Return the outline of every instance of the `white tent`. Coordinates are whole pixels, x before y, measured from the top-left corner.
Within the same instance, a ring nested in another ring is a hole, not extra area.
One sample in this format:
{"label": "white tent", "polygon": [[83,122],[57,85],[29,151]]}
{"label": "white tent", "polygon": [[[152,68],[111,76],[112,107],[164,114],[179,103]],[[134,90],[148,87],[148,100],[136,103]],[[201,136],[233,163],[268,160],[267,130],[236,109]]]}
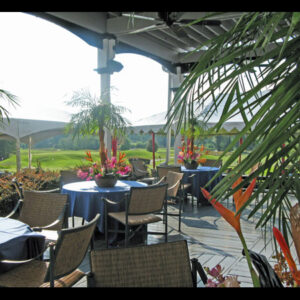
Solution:
{"label": "white tent", "polygon": [[65,129],[67,123],[63,122],[51,121],[40,120],[20,119],[10,118],[9,121],[5,118],[0,125],[0,139],[15,140],[16,144],[17,170],[20,170],[21,166],[20,159],[20,142],[28,144],[29,167],[31,167],[31,146],[37,142],[63,133]]}

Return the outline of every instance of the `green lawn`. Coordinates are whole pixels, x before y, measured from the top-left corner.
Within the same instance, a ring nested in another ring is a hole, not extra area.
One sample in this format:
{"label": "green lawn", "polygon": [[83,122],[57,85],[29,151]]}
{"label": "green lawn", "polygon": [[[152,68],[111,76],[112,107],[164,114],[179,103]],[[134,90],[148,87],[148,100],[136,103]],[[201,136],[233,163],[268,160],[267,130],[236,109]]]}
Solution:
{"label": "green lawn", "polygon": [[[68,150],[46,149],[33,149],[32,152],[32,167],[37,167],[40,163],[41,168],[45,170],[57,170],[73,168],[87,162],[84,158],[86,150]],[[7,159],[0,162],[0,170],[2,171],[6,170],[10,172],[16,172],[16,155],[12,155]],[[121,151],[126,153],[127,158],[133,157],[137,157],[146,158],[152,160],[152,152],[149,152],[143,149],[132,149],[125,151]],[[166,155],[166,148],[160,148],[155,154],[156,163],[159,164],[165,161]],[[28,151],[21,148],[21,167],[24,168],[28,167]],[[99,155],[97,150],[93,150],[91,153],[94,160],[98,160]],[[174,149],[171,149],[171,157],[170,164],[174,163],[174,159],[172,158],[174,154]],[[215,156],[207,155],[206,158],[218,158]]]}

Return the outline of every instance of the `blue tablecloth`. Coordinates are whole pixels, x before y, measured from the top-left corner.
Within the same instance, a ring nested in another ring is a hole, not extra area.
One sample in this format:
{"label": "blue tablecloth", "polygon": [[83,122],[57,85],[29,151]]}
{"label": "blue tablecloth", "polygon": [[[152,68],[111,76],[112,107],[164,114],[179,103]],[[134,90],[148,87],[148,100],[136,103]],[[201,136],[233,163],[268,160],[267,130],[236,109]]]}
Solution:
{"label": "blue tablecloth", "polygon": [[[124,197],[126,193],[129,193],[131,187],[137,187],[146,186],[147,184],[141,182],[131,181],[123,181],[118,180],[115,186],[110,188],[101,188],[97,186],[94,180],[89,181],[82,181],[63,185],[61,193],[65,193],[69,195],[70,202],[69,211],[69,216],[75,216],[82,217],[86,220],[89,221],[93,219],[97,213],[100,213],[100,217],[98,221],[97,227],[100,232],[104,233],[105,229],[104,202],[100,199],[104,197],[118,203],[118,205],[114,206],[109,206],[107,211],[117,211],[124,210]],[[110,237],[110,241],[114,238]]]}
{"label": "blue tablecloth", "polygon": [[[198,202],[204,205],[208,205],[209,203],[204,197],[201,192],[200,188],[205,186],[205,185],[219,170],[219,168],[214,167],[202,166],[198,166],[198,168],[193,170],[187,169],[183,166],[181,166],[181,169],[184,174],[183,178],[183,182],[186,183],[188,182],[192,182],[192,189],[192,195],[196,197]],[[222,176],[220,176],[214,180],[206,189],[210,192],[215,185],[222,179]],[[196,176],[192,177],[192,181],[188,177],[193,174]]]}
{"label": "blue tablecloth", "polygon": [[[23,260],[32,258],[36,256],[42,252],[44,248],[45,242],[45,236],[33,231],[28,225],[16,220],[8,218],[4,218],[0,217],[0,260],[6,259],[15,260]],[[0,264],[0,273],[4,272],[16,266],[15,264]]]}

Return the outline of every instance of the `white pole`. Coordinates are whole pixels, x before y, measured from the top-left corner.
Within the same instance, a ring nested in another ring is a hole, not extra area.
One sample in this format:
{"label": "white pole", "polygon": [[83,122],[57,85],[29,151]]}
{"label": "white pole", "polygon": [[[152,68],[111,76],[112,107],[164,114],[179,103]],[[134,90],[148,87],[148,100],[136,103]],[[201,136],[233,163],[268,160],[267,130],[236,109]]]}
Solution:
{"label": "white pole", "polygon": [[28,168],[31,169],[32,156],[31,152],[32,142],[32,138],[33,137],[29,136],[28,145]]}
{"label": "white pole", "polygon": [[[114,47],[115,43],[115,39],[103,39],[103,47],[102,49],[98,49],[98,67],[99,69],[108,67],[108,62],[114,58],[115,54]],[[110,74],[108,70],[106,73],[101,73],[100,80],[101,93],[101,97],[104,101],[111,102],[110,91]],[[105,129],[105,145],[107,149],[107,153],[109,158],[111,158],[111,152],[112,140],[111,142],[112,137],[111,134],[108,129]]]}
{"label": "white pole", "polygon": [[[173,89],[174,89],[178,88],[183,81],[184,78],[182,73],[181,72],[181,67],[177,67],[176,74],[172,74],[172,80],[171,84]],[[177,164],[177,159],[179,152],[179,148],[177,148],[181,146],[181,134],[179,133],[175,136],[174,145],[174,164]]]}
{"label": "white pole", "polygon": [[[170,126],[167,132],[166,141],[166,147],[167,151],[166,152],[166,162],[164,163],[168,164],[170,159],[170,155],[171,137],[171,128]],[[167,108],[169,112],[171,101],[172,92],[171,89],[171,74],[169,71],[168,76],[168,101]]]}

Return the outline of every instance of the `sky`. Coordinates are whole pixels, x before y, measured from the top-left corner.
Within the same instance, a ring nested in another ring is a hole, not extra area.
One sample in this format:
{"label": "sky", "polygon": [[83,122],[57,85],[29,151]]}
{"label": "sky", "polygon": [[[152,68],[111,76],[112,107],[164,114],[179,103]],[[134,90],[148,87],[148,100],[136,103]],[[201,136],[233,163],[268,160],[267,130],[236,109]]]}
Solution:
{"label": "sky", "polygon": [[[76,111],[64,102],[70,100],[73,92],[82,89],[88,89],[93,94],[100,95],[100,75],[93,70],[97,68],[97,49],[87,44],[75,35],[60,27],[50,22],[25,13],[11,12],[0,12],[0,89],[4,89],[17,96],[19,100],[19,106],[13,107],[6,103],[1,103],[10,113],[10,118],[18,118],[69,122],[71,115]],[[124,116],[133,122],[167,110],[168,86],[168,75],[162,68],[160,64],[144,56],[132,54],[117,54],[114,59],[123,64],[123,69],[118,73],[114,73],[111,77],[111,102],[115,104],[125,106],[130,110]]]}

